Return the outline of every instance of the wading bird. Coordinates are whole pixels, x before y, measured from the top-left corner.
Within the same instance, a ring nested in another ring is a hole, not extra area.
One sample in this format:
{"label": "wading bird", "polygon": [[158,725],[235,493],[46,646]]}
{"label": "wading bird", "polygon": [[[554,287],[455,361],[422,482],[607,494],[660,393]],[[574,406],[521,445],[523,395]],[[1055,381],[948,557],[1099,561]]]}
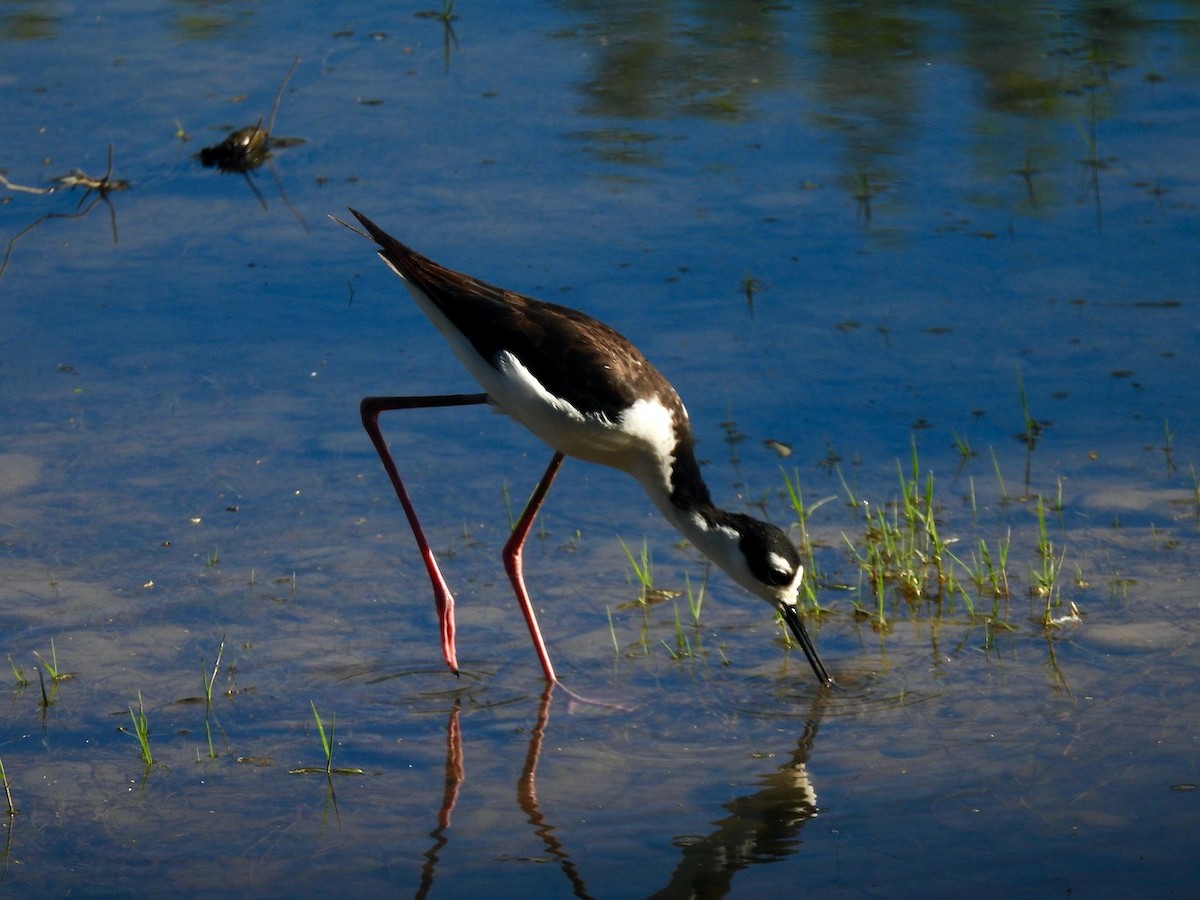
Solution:
{"label": "wading bird", "polygon": [[535,517],[566,455],[619,469],[634,476],[669,523],[736,582],[778,609],[823,686],[832,684],[796,608],[803,571],[798,551],[781,529],[744,514],[722,510],[713,504],[694,452],[694,440],[686,411],[674,388],[628,340],[608,326],[576,310],[532,299],[447,269],[397,241],[356,210],[351,210],[379,247],[379,256],[404,282],[420,309],[442,334],[457,357],[483,388],[485,393],[406,397],[366,397],[361,403],[361,417],[408,518],[432,582],[441,628],[442,650],[448,666],[457,673],[453,601],[380,430],[378,419],[381,411],[488,403],[529,429],[555,452],[503,549],[503,560],[548,682],[558,684],[523,578],[522,549]]}

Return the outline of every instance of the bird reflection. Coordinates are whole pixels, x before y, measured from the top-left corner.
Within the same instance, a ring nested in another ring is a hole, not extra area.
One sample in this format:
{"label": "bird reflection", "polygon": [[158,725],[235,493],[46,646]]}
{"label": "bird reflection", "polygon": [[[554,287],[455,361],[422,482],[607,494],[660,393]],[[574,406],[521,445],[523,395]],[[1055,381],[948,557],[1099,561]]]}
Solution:
{"label": "bird reflection", "polygon": [[804,824],[818,814],[817,797],[807,767],[818,729],[817,697],[797,746],[786,763],[762,778],[763,786],[757,792],[736,798],[723,806],[730,814],[714,822],[715,830],[703,838],[681,841],[684,852],[667,886],[650,896],[654,898],[719,898],[728,895],[735,873],[753,864],[778,862],[793,854],[801,842],[799,836]]}
{"label": "bird reflection", "polygon": [[[806,767],[815,743],[824,696],[816,696],[805,722],[804,729],[786,762],[761,778],[761,788],[722,805],[729,814],[713,822],[713,831],[705,837],[676,839],[683,852],[666,886],[650,896],[657,898],[719,898],[729,894],[735,874],[755,864],[779,862],[793,855],[801,843],[800,835],[804,825],[818,814],[816,791]],[[542,695],[522,770],[516,785],[516,802],[552,860],[557,863],[575,897],[591,897],[582,873],[539,803],[536,783],[537,769],[550,719],[550,709],[555,685],[549,684]],[[448,843],[452,817],[465,777],[460,701],[456,698],[447,726],[444,792],[435,827],[430,833],[433,843],[425,853],[417,898],[425,898],[433,887],[440,855]]]}

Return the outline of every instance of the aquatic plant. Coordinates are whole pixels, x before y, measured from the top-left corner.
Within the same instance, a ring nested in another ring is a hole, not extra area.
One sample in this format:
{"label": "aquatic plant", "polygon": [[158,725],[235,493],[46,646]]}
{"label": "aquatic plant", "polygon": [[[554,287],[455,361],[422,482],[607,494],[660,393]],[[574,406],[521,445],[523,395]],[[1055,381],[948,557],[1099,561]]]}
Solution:
{"label": "aquatic plant", "polygon": [[217,758],[212,735],[212,724],[215,719],[215,713],[212,707],[212,700],[214,684],[219,672],[225,644],[225,636],[223,635],[219,644],[214,664],[210,676],[206,667],[202,666],[201,671],[203,693],[205,705],[205,730],[209,759]]}
{"label": "aquatic plant", "polygon": [[7,812],[10,817],[15,815],[18,811],[15,806],[11,791],[11,783],[7,775],[2,759],[0,759],[0,784],[3,788],[7,804]]}
{"label": "aquatic plant", "polygon": [[640,558],[635,557],[633,553],[623,539],[618,536],[618,540],[627,558],[633,573],[633,579],[640,585],[639,602],[646,603],[654,592],[653,565],[647,539],[643,538]]}
{"label": "aquatic plant", "polygon": [[55,646],[53,638],[50,639],[50,660],[48,661],[35,650],[33,654],[41,664],[42,668],[50,675],[52,682],[56,683],[73,677],[73,673],[67,673],[61,672],[58,665]]}
{"label": "aquatic plant", "polygon": [[133,730],[131,733],[138,743],[140,753],[144,763],[148,767],[154,764],[154,760],[150,746],[148,726],[148,721],[144,711],[144,706],[142,696],[139,689],[137,709],[136,713],[131,705],[129,709]]}
{"label": "aquatic plant", "polygon": [[29,681],[24,672],[24,668],[19,668],[12,660],[10,655],[8,659],[13,676],[15,684],[18,689],[23,689],[29,685]]}
{"label": "aquatic plant", "polygon": [[327,776],[338,775],[361,775],[365,772],[361,768],[339,767],[333,767],[332,762],[334,746],[334,737],[336,721],[336,714],[332,719],[327,733],[314,701],[310,701],[310,706],[312,710],[326,764],[322,767],[300,767],[290,770],[290,774],[323,774]]}

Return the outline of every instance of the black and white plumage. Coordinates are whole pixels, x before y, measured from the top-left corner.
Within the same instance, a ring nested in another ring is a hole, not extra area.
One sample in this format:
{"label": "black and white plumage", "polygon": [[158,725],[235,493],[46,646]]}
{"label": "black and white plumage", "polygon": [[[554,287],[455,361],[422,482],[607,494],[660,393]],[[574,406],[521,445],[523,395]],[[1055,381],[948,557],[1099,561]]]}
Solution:
{"label": "black and white plumage", "polygon": [[379,256],[403,279],[411,295],[486,393],[422,398],[366,398],[362,417],[406,510],[430,572],[442,620],[443,648],[448,664],[455,669],[452,601],[377,427],[380,410],[486,402],[519,422],[557,452],[505,549],[505,562],[548,680],[556,682],[521,576],[521,545],[564,455],[620,469],[637,479],[664,517],[688,540],[740,585],[771,603],[781,613],[823,685],[831,683],[796,609],[803,570],[797,549],[779,528],[749,516],[714,506],[694,453],[694,438],[684,405],[673,387],[636,347],[612,328],[577,310],[529,298],[447,269],[398,242],[357,211],[351,210],[379,246]]}

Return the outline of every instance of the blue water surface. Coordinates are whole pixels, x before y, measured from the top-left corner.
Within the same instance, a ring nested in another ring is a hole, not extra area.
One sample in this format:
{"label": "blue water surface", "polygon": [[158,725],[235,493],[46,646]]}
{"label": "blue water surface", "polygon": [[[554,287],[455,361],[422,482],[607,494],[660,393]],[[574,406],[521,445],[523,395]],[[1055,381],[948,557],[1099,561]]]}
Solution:
{"label": "blue water surface", "polygon": [[[0,634],[11,677],[1,674],[0,757],[17,814],[1,815],[0,884],[33,896],[243,895],[712,897],[737,896],[1185,895],[1197,879],[1196,612],[1200,374],[1198,203],[1200,18],[1192,4],[477,2],[66,4],[28,0],[0,8],[1,195],[0,352]],[[362,395],[468,392],[477,389],[366,242],[334,222],[351,206],[450,268],[597,315],[637,342],[686,400],[714,496],[801,532],[784,476],[803,492],[811,551],[809,625],[841,689],[822,693],[770,612],[684,548],[626,476],[568,461],[527,548],[528,578],[559,675],[571,690],[622,709],[543,694],[540,671],[497,558],[511,520],[550,456],[532,437],[483,408],[390,414],[383,424],[459,602],[461,678],[442,667],[425,572],[357,413]],[[928,492],[962,588],[910,596],[893,581],[877,595],[863,556],[879,513],[894,519],[906,480]],[[198,151],[260,121],[278,141],[268,164],[242,175],[203,167]],[[623,546],[651,555],[658,589],[706,592],[697,623],[683,594],[643,605]],[[969,582],[983,548],[1007,556],[1008,595]],[[333,736],[333,763],[362,775],[291,774],[326,763],[313,709]],[[129,731],[141,697],[156,763],[146,766]]]}

